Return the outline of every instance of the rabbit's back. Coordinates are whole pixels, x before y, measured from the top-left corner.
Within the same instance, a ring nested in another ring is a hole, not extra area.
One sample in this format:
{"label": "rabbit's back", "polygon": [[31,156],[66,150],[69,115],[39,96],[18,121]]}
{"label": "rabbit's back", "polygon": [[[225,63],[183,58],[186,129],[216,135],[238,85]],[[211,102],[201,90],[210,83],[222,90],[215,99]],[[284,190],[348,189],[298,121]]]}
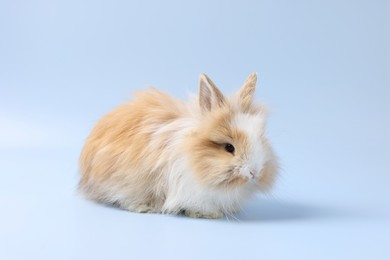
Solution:
{"label": "rabbit's back", "polygon": [[118,203],[123,207],[128,207],[120,204],[136,204],[141,201],[152,201],[158,198],[162,201],[165,196],[164,179],[162,175],[164,165],[161,161],[161,157],[171,137],[173,128],[168,127],[184,116],[187,109],[185,104],[157,90],[153,89],[148,91],[138,93],[134,100],[113,110],[99,121],[87,139],[80,157],[80,172],[81,176],[79,189],[91,199],[103,202]]}

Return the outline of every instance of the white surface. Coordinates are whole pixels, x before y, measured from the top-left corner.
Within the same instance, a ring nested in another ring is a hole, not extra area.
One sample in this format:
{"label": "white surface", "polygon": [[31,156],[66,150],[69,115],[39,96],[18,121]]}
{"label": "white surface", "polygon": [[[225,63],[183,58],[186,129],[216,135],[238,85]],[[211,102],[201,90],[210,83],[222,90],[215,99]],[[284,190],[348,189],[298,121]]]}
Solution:
{"label": "white surface", "polygon": [[[6,1],[0,3],[0,259],[194,259],[390,259],[390,253],[390,49],[390,1],[229,1],[223,4],[219,1],[144,1],[138,3],[126,1]],[[251,200],[240,215],[219,220],[190,219],[180,216],[146,215],[132,213],[92,203],[76,195],[78,156],[84,140],[97,119],[127,98],[131,92],[151,84],[175,96],[185,97],[187,89],[196,92],[197,75],[205,71],[226,94],[237,88],[251,71],[259,72],[260,87],[256,96],[270,105],[272,111],[268,129],[270,137],[281,160],[283,169],[273,194]]]}

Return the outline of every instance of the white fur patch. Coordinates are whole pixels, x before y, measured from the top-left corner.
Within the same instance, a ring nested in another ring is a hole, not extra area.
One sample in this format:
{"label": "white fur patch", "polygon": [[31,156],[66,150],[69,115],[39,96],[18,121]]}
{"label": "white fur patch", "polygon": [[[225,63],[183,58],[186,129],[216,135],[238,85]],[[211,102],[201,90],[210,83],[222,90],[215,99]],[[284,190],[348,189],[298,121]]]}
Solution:
{"label": "white fur patch", "polygon": [[233,122],[233,126],[246,134],[248,138],[249,143],[248,144],[247,153],[245,157],[247,161],[243,164],[242,173],[248,177],[252,177],[251,176],[250,172],[254,173],[256,177],[259,175],[264,164],[266,155],[264,149],[262,141],[262,136],[264,129],[265,122],[265,118],[263,115],[259,114],[254,115],[252,114],[239,113],[234,117]]}

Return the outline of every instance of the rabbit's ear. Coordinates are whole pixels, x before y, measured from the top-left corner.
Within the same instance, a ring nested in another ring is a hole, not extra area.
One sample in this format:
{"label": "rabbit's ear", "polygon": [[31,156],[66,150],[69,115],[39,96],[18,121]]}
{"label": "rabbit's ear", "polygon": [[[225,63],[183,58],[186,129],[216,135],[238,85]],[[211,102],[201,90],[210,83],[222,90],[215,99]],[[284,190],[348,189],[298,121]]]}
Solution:
{"label": "rabbit's ear", "polygon": [[201,74],[199,78],[199,104],[203,112],[207,112],[212,110],[216,108],[217,107],[221,106],[226,102],[225,98],[221,92],[217,87],[205,74]]}
{"label": "rabbit's ear", "polygon": [[251,73],[245,81],[243,85],[239,91],[239,102],[243,110],[246,111],[249,109],[252,104],[254,95],[255,94],[257,79],[257,73]]}

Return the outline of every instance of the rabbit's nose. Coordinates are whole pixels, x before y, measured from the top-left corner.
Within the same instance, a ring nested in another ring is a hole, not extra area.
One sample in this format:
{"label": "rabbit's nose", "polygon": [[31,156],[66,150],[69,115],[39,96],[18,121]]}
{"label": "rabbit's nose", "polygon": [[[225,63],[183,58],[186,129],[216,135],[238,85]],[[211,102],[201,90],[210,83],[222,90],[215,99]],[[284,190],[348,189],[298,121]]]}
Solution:
{"label": "rabbit's nose", "polygon": [[251,178],[254,179],[255,177],[254,171],[250,171]]}

